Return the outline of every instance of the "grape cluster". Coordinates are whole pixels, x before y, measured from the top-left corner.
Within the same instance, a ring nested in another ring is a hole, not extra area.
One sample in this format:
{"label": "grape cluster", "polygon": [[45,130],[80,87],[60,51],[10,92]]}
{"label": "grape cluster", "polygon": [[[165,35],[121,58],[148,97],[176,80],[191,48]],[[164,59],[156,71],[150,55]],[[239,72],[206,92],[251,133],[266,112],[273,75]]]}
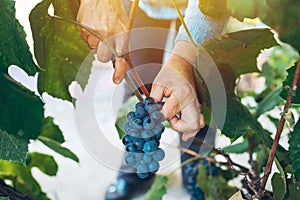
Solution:
{"label": "grape cluster", "polygon": [[131,165],[137,170],[137,176],[143,179],[148,177],[149,173],[153,173],[159,170],[159,162],[164,158],[165,154],[163,150],[159,148],[161,136],[165,129],[162,123],[164,120],[163,116],[160,111],[162,108],[162,103],[155,103],[153,99],[148,97],[143,101],[136,104],[135,108],[136,108],[135,112],[129,112],[127,115],[127,120],[122,129],[127,133],[122,139],[123,144],[126,146],[126,151],[125,160],[126,164]]}
{"label": "grape cluster", "polygon": [[191,200],[203,200],[205,199],[204,194],[200,188],[197,181],[198,171],[200,166],[204,164],[205,168],[206,175],[211,175],[215,176],[218,175],[218,169],[216,165],[207,161],[199,160],[195,161],[193,161],[187,164],[185,167],[183,172],[186,177],[187,175],[187,183],[186,188],[190,194],[191,196]]}

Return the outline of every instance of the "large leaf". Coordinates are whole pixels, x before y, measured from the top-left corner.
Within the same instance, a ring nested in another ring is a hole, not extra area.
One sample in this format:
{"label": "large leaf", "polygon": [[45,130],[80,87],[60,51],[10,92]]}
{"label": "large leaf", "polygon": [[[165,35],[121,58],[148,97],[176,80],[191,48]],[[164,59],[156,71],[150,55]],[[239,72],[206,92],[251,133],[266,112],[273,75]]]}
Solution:
{"label": "large leaf", "polygon": [[0,130],[0,160],[4,160],[9,161],[18,162],[24,165],[25,165],[25,162],[28,149],[28,145],[29,141],[26,139],[20,138],[9,134],[4,131]]}
{"label": "large leaf", "polygon": [[41,136],[51,139],[60,143],[64,143],[65,142],[64,137],[61,131],[57,125],[55,123],[54,125],[53,118],[51,117],[45,117],[43,123],[42,131],[40,135]]}
{"label": "large leaf", "polygon": [[217,66],[227,66],[231,67],[236,77],[242,74],[258,71],[257,67],[256,60],[261,50],[272,47],[277,45],[272,32],[268,29],[250,29],[227,34],[219,38],[213,38],[205,41],[201,44],[209,54],[210,54]]}
{"label": "large leaf", "polygon": [[256,119],[257,118],[262,114],[272,109],[276,106],[281,102],[284,100],[279,95],[282,88],[281,87],[277,87],[277,88],[269,93],[263,100],[258,103],[255,115]]}
{"label": "large leaf", "polygon": [[[300,28],[300,11],[299,13],[300,6],[300,2],[297,0],[273,0],[269,1],[261,0],[251,0],[253,1],[245,0],[227,0],[227,7],[232,16],[237,18],[242,21],[245,18],[253,18],[258,17],[265,23],[276,30],[279,34],[280,39],[285,42],[292,44],[299,52],[300,48],[299,34]],[[222,10],[218,12],[223,12]]]}
{"label": "large leaf", "polygon": [[290,152],[289,156],[292,162],[292,164],[296,179],[299,181],[300,181],[300,119],[296,124],[289,140],[290,147],[289,148]]}
{"label": "large leaf", "polygon": [[6,180],[10,180],[14,183],[15,189],[21,192],[25,195],[27,195],[34,199],[43,200],[50,200],[42,190],[40,186],[37,181],[33,177],[31,171],[32,168],[35,167],[39,168],[43,172],[49,175],[53,176],[57,174],[58,167],[53,157],[48,155],[37,153],[32,153],[28,155],[27,162],[27,167],[22,166],[21,164],[15,163],[10,162],[0,161],[0,178]]}
{"label": "large leaf", "polygon": [[10,65],[17,65],[30,75],[34,75],[39,69],[34,62],[25,38],[26,36],[22,26],[18,22],[15,17],[15,1],[11,0],[0,0],[0,25],[1,29],[0,30],[0,71],[7,73],[7,70]]}
{"label": "large leaf", "polygon": [[[287,99],[289,91],[291,87],[295,72],[297,63],[296,62],[295,66],[287,70],[288,74],[287,78],[286,79],[283,83],[282,92],[281,90],[280,96],[285,99]],[[293,97],[292,103],[294,103],[299,104],[300,102],[300,88],[299,90],[300,84],[300,79],[298,82],[298,87],[296,92]]]}
{"label": "large leaf", "polygon": [[274,173],[274,175],[272,177],[271,182],[272,180],[273,195],[273,199],[276,200],[282,200],[285,195],[286,190],[285,183],[281,175],[279,174],[281,173]]}
{"label": "large leaf", "polygon": [[223,150],[227,153],[231,153],[240,154],[246,152],[248,149],[249,143],[248,145],[248,140],[245,140],[240,143],[228,146],[223,148],[222,150]]}
{"label": "large leaf", "polygon": [[[76,1],[44,0],[33,9],[30,14],[30,20],[34,42],[34,52],[39,65],[46,70],[40,73],[38,79],[38,88],[40,93],[46,92],[55,97],[71,101],[71,97],[69,93],[68,88],[71,82],[77,80],[83,89],[87,83],[91,69],[93,56],[88,56],[89,50],[87,46],[80,37],[77,27],[73,24],[60,20],[52,18],[48,15],[48,9],[51,3],[53,3],[55,16],[57,15],[67,19],[76,20],[76,8],[78,8],[78,2]],[[83,62],[85,62],[84,66],[80,71],[80,67]]]}
{"label": "large leaf", "polygon": [[147,193],[145,199],[146,200],[161,200],[164,194],[166,194],[167,190],[166,189],[166,184],[167,184],[169,180],[167,176],[164,176],[158,175],[155,180],[150,189]]}
{"label": "large leaf", "polygon": [[43,102],[34,93],[23,86],[14,80],[9,76],[5,74],[0,74],[0,97],[0,108],[1,112],[0,117],[0,129],[7,132],[8,134],[12,134],[16,136],[28,139],[35,139],[40,134],[44,115]]}
{"label": "large leaf", "polygon": [[47,146],[51,149],[55,151],[57,153],[67,158],[69,158],[75,161],[75,162],[79,162],[79,158],[71,151],[68,149],[64,147],[58,142],[49,138],[41,136],[39,136],[38,139]]}

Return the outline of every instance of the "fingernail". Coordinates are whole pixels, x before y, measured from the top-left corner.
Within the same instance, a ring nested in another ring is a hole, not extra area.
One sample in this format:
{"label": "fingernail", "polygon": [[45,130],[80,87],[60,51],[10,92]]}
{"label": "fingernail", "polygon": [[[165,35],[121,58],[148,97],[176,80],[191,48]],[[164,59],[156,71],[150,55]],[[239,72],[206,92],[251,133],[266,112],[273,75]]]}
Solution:
{"label": "fingernail", "polygon": [[114,82],[116,84],[120,84],[121,80],[122,79],[115,79]]}

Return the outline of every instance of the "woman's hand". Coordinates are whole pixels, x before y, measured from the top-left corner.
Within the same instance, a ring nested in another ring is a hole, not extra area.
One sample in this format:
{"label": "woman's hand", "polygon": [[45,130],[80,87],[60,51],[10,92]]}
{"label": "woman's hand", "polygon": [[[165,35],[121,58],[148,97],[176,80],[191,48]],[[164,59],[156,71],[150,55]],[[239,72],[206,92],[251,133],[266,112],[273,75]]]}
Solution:
{"label": "woman's hand", "polygon": [[[128,38],[127,31],[126,27],[128,22],[128,17],[125,9],[121,0],[81,0],[80,5],[77,16],[77,21],[82,24],[90,28],[100,36],[107,42],[117,51],[118,55],[122,55],[127,52],[128,44]],[[83,40],[87,43],[90,49],[97,53],[97,57],[99,61],[104,62],[108,62],[112,57],[112,53],[109,48],[98,40],[95,36],[91,34],[83,28],[79,27],[81,36]],[[117,61],[115,65],[115,72],[113,76],[113,81],[116,83],[120,83],[126,72],[128,67],[127,63],[125,62],[123,58],[117,58]]]}
{"label": "woman's hand", "polygon": [[[193,73],[193,65],[185,59],[174,54],[172,54],[161,70],[158,75],[154,81],[151,92],[150,96],[154,98],[158,102],[162,101],[163,97],[168,97],[168,98],[163,107],[162,112],[166,120],[168,120],[170,124],[172,129],[184,133],[182,139],[185,141],[195,136],[201,127],[202,129],[205,124],[203,115],[201,115],[200,106],[196,95],[194,79]],[[176,115],[181,112],[181,116],[180,118]],[[186,43],[183,47],[190,44]]]}

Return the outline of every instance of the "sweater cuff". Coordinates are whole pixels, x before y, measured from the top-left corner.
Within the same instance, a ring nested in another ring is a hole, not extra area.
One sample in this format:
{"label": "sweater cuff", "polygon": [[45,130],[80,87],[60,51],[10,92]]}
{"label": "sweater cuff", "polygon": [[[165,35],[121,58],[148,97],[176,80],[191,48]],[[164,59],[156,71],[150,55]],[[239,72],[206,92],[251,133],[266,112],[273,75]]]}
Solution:
{"label": "sweater cuff", "polygon": [[[207,39],[220,36],[224,32],[224,28],[227,23],[228,19],[228,17],[218,18],[218,19],[207,16],[202,13],[198,7],[199,0],[190,0],[188,4],[188,6],[186,10],[184,19],[193,39],[198,45]],[[181,40],[190,41],[185,30],[183,26],[181,25],[179,32],[176,38],[176,41]]]}

